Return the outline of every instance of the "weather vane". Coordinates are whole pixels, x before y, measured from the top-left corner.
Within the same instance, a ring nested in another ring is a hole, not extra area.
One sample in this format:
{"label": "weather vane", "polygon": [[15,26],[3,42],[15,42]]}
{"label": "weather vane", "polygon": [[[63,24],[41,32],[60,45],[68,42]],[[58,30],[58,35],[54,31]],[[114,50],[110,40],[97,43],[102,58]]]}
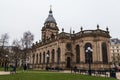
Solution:
{"label": "weather vane", "polygon": [[50,5],[50,9],[52,9],[52,5]]}

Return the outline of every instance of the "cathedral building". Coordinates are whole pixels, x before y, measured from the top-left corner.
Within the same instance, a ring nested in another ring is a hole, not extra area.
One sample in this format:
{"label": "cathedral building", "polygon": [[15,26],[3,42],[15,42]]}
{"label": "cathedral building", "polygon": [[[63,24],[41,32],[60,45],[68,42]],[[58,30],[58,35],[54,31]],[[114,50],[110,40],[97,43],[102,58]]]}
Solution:
{"label": "cathedral building", "polygon": [[94,30],[83,30],[82,26],[81,29],[79,32],[75,33],[73,30],[72,34],[70,30],[70,33],[64,32],[64,29],[61,30],[63,31],[59,33],[59,28],[55,19],[53,16],[53,13],[51,9],[50,8],[49,14],[46,20],[45,21],[41,31],[42,32],[41,39],[43,39],[39,41],[32,45],[32,47],[30,57],[30,64],[34,65],[33,66],[33,68],[45,69],[46,67],[46,66],[54,69],[55,68],[69,69],[76,66],[77,68],[82,69],[88,69],[88,66],[90,62],[91,64],[91,68],[94,69],[105,69],[110,67],[110,37],[109,32],[107,27],[106,30],[99,29],[99,25],[96,26],[98,27]]}

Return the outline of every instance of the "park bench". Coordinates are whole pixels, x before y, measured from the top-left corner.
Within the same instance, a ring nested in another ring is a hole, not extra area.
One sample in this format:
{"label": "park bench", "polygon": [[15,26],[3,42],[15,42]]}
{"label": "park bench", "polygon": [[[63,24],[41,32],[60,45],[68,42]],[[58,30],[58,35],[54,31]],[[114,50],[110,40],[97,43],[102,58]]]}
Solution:
{"label": "park bench", "polygon": [[87,72],[88,71],[84,69],[80,69],[80,74],[86,74]]}
{"label": "park bench", "polygon": [[105,77],[108,77],[107,71],[103,70],[97,70],[97,74],[98,76],[103,75],[105,75]]}
{"label": "park bench", "polygon": [[96,75],[96,71],[95,70],[91,70],[91,72],[95,77]]}

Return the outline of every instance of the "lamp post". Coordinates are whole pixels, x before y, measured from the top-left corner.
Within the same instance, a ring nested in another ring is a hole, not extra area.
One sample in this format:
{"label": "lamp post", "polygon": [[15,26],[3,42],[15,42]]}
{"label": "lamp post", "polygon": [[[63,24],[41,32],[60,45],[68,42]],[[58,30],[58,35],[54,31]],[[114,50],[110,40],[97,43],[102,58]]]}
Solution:
{"label": "lamp post", "polygon": [[8,71],[8,64],[7,66],[8,60],[7,62],[8,55],[5,55],[5,66],[4,67],[5,71]]}
{"label": "lamp post", "polygon": [[29,67],[30,57],[27,57],[26,62],[27,69],[29,69]]}
{"label": "lamp post", "polygon": [[49,54],[46,55],[47,61],[46,66],[46,70],[48,70],[48,66],[49,60]]}
{"label": "lamp post", "polygon": [[92,51],[91,47],[87,47],[86,52],[88,55],[88,57],[89,61],[88,59],[89,63],[88,61],[89,65],[88,73],[91,77],[91,57],[93,49]]}

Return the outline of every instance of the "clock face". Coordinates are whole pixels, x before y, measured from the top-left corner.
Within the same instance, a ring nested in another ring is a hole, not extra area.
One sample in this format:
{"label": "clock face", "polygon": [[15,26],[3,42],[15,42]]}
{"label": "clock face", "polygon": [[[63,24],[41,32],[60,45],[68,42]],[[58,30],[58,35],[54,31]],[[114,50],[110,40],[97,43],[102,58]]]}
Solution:
{"label": "clock face", "polygon": [[53,23],[51,23],[51,27],[55,27],[55,24]]}
{"label": "clock face", "polygon": [[71,43],[67,43],[66,46],[67,50],[71,50]]}

